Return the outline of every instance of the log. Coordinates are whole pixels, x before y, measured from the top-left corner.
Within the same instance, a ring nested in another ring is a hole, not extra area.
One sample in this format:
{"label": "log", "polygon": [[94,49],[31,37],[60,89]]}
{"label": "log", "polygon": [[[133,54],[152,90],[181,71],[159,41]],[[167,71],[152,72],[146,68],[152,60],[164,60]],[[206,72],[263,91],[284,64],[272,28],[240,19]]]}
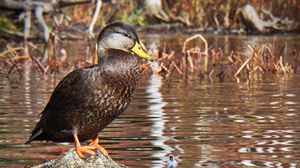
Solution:
{"label": "log", "polygon": [[77,154],[74,149],[72,149],[63,156],[55,160],[48,161],[39,165],[29,166],[31,168],[80,168],[84,167],[93,168],[127,168],[127,166],[114,162],[111,158],[108,158],[101,153],[102,152],[97,151],[97,154],[94,156],[90,156],[85,159],[81,159]]}
{"label": "log", "polygon": [[[34,13],[38,23],[39,28],[43,33],[43,39],[45,44],[49,42],[50,31],[47,24],[45,20],[45,14],[50,13],[54,14],[58,11],[57,9],[65,7],[72,5],[95,2],[92,0],[64,0],[47,2],[39,1],[26,0],[25,2],[21,3],[16,0],[2,0],[0,3],[0,9],[15,10],[20,10],[25,11],[25,20],[24,33],[25,55],[29,55],[29,53],[27,45],[27,41],[30,36],[31,20],[31,15]],[[102,0],[97,0],[96,8],[90,25],[88,29],[88,36],[94,38],[93,30],[102,5]],[[45,47],[43,57],[41,61],[43,64],[47,62],[48,58],[47,45]],[[17,32],[7,30],[11,32],[9,36],[17,35],[17,37],[24,35]],[[59,26],[59,22],[54,15],[53,19],[57,25],[55,26]],[[7,31],[0,28],[0,33],[4,35]]]}
{"label": "log", "polygon": [[[27,13],[24,19],[25,19],[25,24],[24,35],[18,32],[15,32],[10,30],[6,30],[0,29],[1,33],[5,33],[5,31],[10,31],[10,35],[12,36],[16,35],[18,37],[23,36],[26,40],[31,37],[30,36],[30,32],[31,22],[29,22],[31,19],[31,13],[34,13],[38,22],[39,26],[39,27],[42,31],[44,36],[44,42],[47,42],[49,38],[49,33],[50,31],[44,17],[46,17],[43,15],[49,13],[53,12],[55,13],[58,8],[63,8],[68,6],[95,2],[92,0],[70,0],[54,1],[54,3],[39,1],[33,1],[29,0],[22,3],[16,0],[2,0],[0,3],[0,9],[3,9],[15,11],[24,11]],[[90,26],[89,31],[93,30],[93,24],[91,24],[92,26]],[[98,0],[97,7],[99,2],[101,3],[101,0]],[[99,10],[97,12],[96,14],[99,14]]]}
{"label": "log", "polygon": [[45,12],[49,12],[54,10],[54,9],[66,7],[74,5],[84,4],[93,2],[93,0],[71,0],[55,1],[55,3],[49,3],[41,1],[32,1],[24,3],[20,3],[19,1],[15,0],[1,0],[0,4],[0,8],[10,10],[23,10],[29,6],[32,10],[36,10],[34,9],[39,6],[44,8],[46,9]]}
{"label": "log", "polygon": [[282,19],[278,17],[273,16],[272,13],[267,10],[263,9],[261,9],[262,12],[270,17],[270,19],[265,21],[260,18],[257,12],[253,6],[249,4],[248,4],[238,10],[241,12],[244,23],[248,30],[255,30],[262,33],[268,33],[274,30],[279,31],[289,31],[293,30],[297,28],[297,23],[293,21],[286,18],[287,19]]}
{"label": "log", "polygon": [[165,13],[163,9],[163,5],[162,0],[145,0],[145,5],[146,11],[150,16],[154,16],[159,19],[166,22],[169,22],[170,20],[169,16]]}

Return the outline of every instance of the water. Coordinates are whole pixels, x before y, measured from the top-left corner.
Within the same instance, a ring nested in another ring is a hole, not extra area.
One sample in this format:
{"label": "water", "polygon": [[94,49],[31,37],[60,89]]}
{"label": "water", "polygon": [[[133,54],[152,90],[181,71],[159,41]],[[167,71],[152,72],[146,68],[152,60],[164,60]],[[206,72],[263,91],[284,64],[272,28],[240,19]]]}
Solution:
{"label": "water", "polygon": [[[266,76],[259,80],[248,83],[238,83],[228,80],[222,83],[201,78],[196,75],[191,75],[184,79],[174,73],[171,78],[165,79],[156,75],[143,76],[135,93],[133,102],[124,114],[107,127],[100,135],[100,144],[107,149],[111,157],[119,163],[125,164],[131,167],[166,167],[169,154],[174,154],[179,167],[246,167],[250,166],[267,167],[300,167],[300,89],[299,85],[300,75],[296,74],[292,76]],[[1,77],[0,82],[0,167],[23,167],[27,165],[40,163],[46,160],[58,158],[62,153],[74,147],[73,144],[58,144],[51,142],[34,142],[29,145],[24,145],[32,128],[39,119],[39,114],[45,106],[55,86],[53,76],[49,75],[44,76],[32,71],[26,71],[22,79],[15,78],[9,79]],[[221,36],[221,41],[211,38],[219,45],[228,43]],[[268,41],[274,37],[266,37],[257,41]],[[298,42],[294,40],[288,46],[296,46]],[[230,41],[231,46],[227,46],[228,50],[238,46],[234,45]],[[256,40],[248,36],[248,42]],[[62,78],[65,74],[59,74],[58,79]]]}

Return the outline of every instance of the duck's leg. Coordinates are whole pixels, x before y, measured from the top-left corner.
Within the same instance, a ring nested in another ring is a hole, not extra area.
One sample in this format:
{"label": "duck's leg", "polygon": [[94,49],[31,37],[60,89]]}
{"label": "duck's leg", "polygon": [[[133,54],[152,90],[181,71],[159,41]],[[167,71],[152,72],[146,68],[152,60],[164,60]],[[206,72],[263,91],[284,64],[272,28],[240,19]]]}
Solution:
{"label": "duck's leg", "polygon": [[91,144],[90,142],[90,145],[100,150],[103,155],[107,157],[109,157],[108,153],[105,149],[104,147],[103,149],[103,147],[99,145],[99,140],[97,135],[94,139],[93,137]]}
{"label": "duck's leg", "polygon": [[80,158],[86,158],[83,154],[83,153],[87,153],[91,155],[95,155],[96,154],[95,152],[91,150],[86,147],[82,146],[81,145],[76,132],[75,133],[74,131],[73,136],[74,139],[76,152]]}

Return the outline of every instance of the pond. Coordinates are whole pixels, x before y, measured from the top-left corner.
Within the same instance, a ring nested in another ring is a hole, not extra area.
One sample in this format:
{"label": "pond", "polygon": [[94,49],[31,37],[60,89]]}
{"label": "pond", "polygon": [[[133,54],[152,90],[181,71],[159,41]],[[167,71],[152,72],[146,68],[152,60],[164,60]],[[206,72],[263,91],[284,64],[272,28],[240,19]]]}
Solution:
{"label": "pond", "polygon": [[[175,73],[170,77],[166,79],[157,75],[143,75],[136,90],[133,101],[127,111],[100,133],[100,142],[107,150],[112,158],[119,163],[132,167],[167,167],[167,161],[170,154],[174,155],[178,163],[178,167],[249,167],[253,166],[264,167],[300,167],[300,83],[300,74],[290,76],[278,75],[265,75],[262,79],[238,83],[229,79],[223,82],[213,81],[205,78],[201,78],[196,74],[191,74],[185,79]],[[39,114],[46,105],[55,86],[53,75],[42,75],[30,69],[24,72],[22,79],[0,77],[0,167],[24,167],[24,165],[38,164],[46,160],[58,158],[62,153],[74,147],[73,144],[47,142],[34,142],[29,145],[23,145],[29,135],[31,130],[39,119]],[[300,36],[282,36],[278,37],[268,36],[220,36],[206,35],[209,43],[222,47],[229,52],[233,49],[247,53],[247,44],[258,45],[265,42],[273,42],[275,38],[291,47],[299,48]],[[150,36],[145,38],[147,44],[156,41],[173,40],[175,44],[185,40],[170,37]],[[83,54],[82,50],[71,43],[66,45],[68,52],[74,55]],[[65,74],[59,74],[58,79],[62,78]]]}

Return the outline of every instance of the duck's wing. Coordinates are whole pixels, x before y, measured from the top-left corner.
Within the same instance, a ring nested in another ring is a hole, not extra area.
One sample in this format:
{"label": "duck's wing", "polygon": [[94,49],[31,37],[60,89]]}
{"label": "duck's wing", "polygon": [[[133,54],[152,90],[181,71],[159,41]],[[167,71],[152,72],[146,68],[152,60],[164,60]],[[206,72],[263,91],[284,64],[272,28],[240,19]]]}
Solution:
{"label": "duck's wing", "polygon": [[47,137],[42,136],[43,132],[49,127],[57,129],[72,129],[72,121],[76,120],[77,115],[76,111],[80,111],[80,108],[85,108],[84,105],[90,98],[89,95],[92,95],[96,87],[99,87],[99,83],[101,83],[101,75],[98,74],[101,72],[94,70],[99,67],[92,66],[90,67],[78,69],[70,73],[60,81],[60,82],[56,87],[53,92],[48,103],[45,108],[41,113],[41,118],[33,130],[29,139],[26,143],[29,143],[34,140],[47,140]]}

